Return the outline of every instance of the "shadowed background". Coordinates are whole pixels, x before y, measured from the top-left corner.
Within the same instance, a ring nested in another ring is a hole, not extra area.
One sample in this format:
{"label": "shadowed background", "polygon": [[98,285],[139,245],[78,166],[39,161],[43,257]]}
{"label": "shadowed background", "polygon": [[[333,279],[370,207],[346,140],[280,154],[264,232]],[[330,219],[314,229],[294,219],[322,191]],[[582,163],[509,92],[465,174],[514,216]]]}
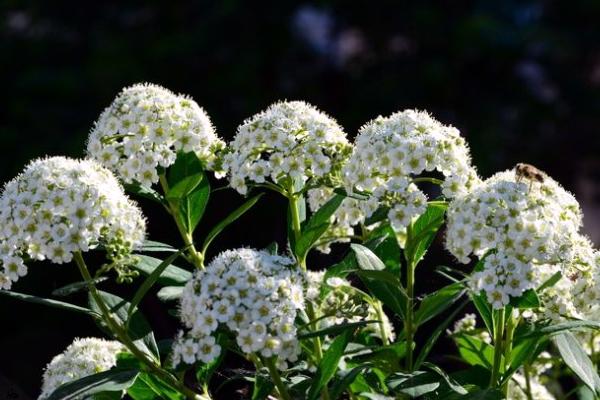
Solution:
{"label": "shadowed background", "polygon": [[[600,244],[600,135],[600,1],[468,1],[414,2],[410,4],[336,1],[300,2],[223,0],[218,2],[172,3],[153,1],[141,5],[101,2],[81,4],[64,1],[0,1],[0,76],[3,100],[0,109],[1,179],[4,183],[18,173],[31,158],[47,155],[82,156],[86,137],[95,119],[122,87],[146,80],[192,96],[208,112],[223,139],[231,139],[239,122],[280,99],[304,99],[334,116],[352,137],[367,120],[409,107],[429,110],[440,121],[457,126],[470,143],[475,164],[484,177],[522,161],[537,165],[577,195],[585,212],[585,229],[595,242]],[[37,397],[44,365],[77,336],[100,335],[92,321],[80,316],[0,297],[0,399]],[[285,246],[285,202],[269,193],[254,210],[229,229],[212,251],[243,245],[264,247],[274,240]],[[39,263],[13,289],[48,297],[52,290],[78,279],[75,267]],[[211,226],[244,200],[232,191],[217,191],[197,234],[200,240]],[[176,230],[161,210],[141,202],[150,221],[151,238],[180,245]],[[150,299],[142,307],[161,338],[171,337],[178,325],[157,301]],[[427,267],[451,261],[438,244],[418,272],[420,281],[433,279]],[[324,267],[338,260],[345,250],[339,249],[329,257],[314,257],[311,267]],[[132,288],[109,284],[108,289],[131,297]],[[68,300],[84,302],[83,295]],[[226,183],[213,181],[215,187]]]}

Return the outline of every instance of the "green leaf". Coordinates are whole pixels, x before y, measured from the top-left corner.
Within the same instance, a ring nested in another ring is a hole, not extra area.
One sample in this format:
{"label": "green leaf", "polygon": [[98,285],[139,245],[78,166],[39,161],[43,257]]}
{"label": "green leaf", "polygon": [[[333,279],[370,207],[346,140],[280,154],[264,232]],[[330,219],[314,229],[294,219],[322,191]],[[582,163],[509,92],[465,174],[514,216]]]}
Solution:
{"label": "green leaf", "polygon": [[343,201],[345,197],[341,195],[336,194],[309,218],[302,226],[302,233],[294,248],[296,256],[301,259],[305,258],[308,252],[331,225],[331,218]]}
{"label": "green leaf", "polygon": [[562,277],[562,276],[561,272],[556,272],[541,285],[538,287],[537,292],[540,292],[545,289],[554,286]]}
{"label": "green leaf", "polygon": [[541,327],[537,327],[532,331],[523,335],[522,338],[527,338],[532,337],[549,335],[554,334],[565,331],[588,329],[599,331],[600,329],[600,322],[585,320],[573,320],[571,321],[562,322],[557,324],[553,324]]}
{"label": "green leaf", "polygon": [[43,298],[35,296],[11,291],[5,290],[0,290],[0,295],[2,295],[16,299],[32,303],[39,304],[55,308],[62,309],[79,313],[85,314],[91,316],[95,318],[101,318],[101,314],[94,311],[93,310],[68,303],[51,299]]}
{"label": "green leaf", "polygon": [[511,297],[510,303],[513,307],[521,309],[528,309],[540,307],[541,303],[539,298],[536,292],[532,289],[528,289],[520,296],[516,298],[515,297]]}
{"label": "green leaf", "polygon": [[361,269],[365,270],[369,270],[380,271],[386,268],[385,264],[368,248],[359,244],[351,244],[351,249],[354,251],[358,265]]}
{"label": "green leaf", "polygon": [[443,378],[446,384],[453,391],[459,394],[466,395],[468,391],[464,388],[457,382],[451,378],[441,369],[435,365],[431,363],[425,362],[423,366],[433,371]]}
{"label": "green leaf", "polygon": [[268,378],[261,374],[257,373],[255,377],[253,391],[251,399],[254,400],[263,400],[267,399],[274,389],[274,385],[270,378]]}
{"label": "green leaf", "polygon": [[113,369],[111,370],[88,376],[62,385],[49,396],[46,400],[72,400],[105,392],[111,392],[127,390],[134,382],[139,374],[139,370],[125,370]]}
{"label": "green leaf", "polygon": [[412,260],[414,266],[422,259],[435,237],[439,229],[443,223],[447,205],[443,203],[429,203],[425,212],[414,222],[410,228],[410,233],[405,248],[405,256],[407,261]]}
{"label": "green leaf", "polygon": [[322,359],[318,366],[316,374],[307,396],[307,400],[314,400],[318,398],[320,392],[334,376],[338,368],[339,362],[353,334],[352,330],[347,330],[342,334],[334,339],[327,350],[324,354]]}
{"label": "green leaf", "polygon": [[[63,297],[69,296],[75,293],[86,290],[90,287],[87,281],[79,281],[59,288],[52,291],[52,295],[56,296]],[[92,281],[95,284],[102,282],[107,280],[108,278],[104,276],[98,276],[100,277],[93,278]]]}
{"label": "green leaf", "polygon": [[390,376],[387,380],[388,387],[395,392],[410,396],[411,397],[419,397],[436,390],[440,385],[439,376],[436,374],[423,371],[416,371],[412,373],[408,373],[398,372]]}
{"label": "green leaf", "polygon": [[459,283],[453,283],[439,290],[427,295],[422,301],[414,316],[416,325],[418,326],[437,316],[444,311],[460,298],[467,291],[462,283],[458,282]]}
{"label": "green leaf", "polygon": [[581,379],[583,383],[596,393],[600,392],[600,378],[593,364],[575,337],[570,332],[564,332],[553,337],[553,341],[566,365]]}
{"label": "green leaf", "polygon": [[368,363],[363,365],[360,365],[344,373],[342,377],[335,382],[330,392],[330,399],[339,399],[347,388],[352,384],[359,374],[363,373],[363,370],[367,369],[371,367]]}
{"label": "green leaf", "polygon": [[185,400],[185,396],[180,393],[169,385],[156,376],[145,372],[140,373],[133,386],[128,389],[127,394],[136,400],[153,400],[157,399],[166,400]]}
{"label": "green leaf", "polygon": [[133,183],[131,184],[124,184],[124,187],[127,192],[133,193],[141,197],[151,200],[160,204],[165,204],[164,199],[162,195],[153,189],[149,187],[141,185],[138,183]]}
{"label": "green leaf", "polygon": [[391,283],[390,279],[397,279],[394,275],[386,271],[357,271],[357,275],[359,276],[371,295],[379,300],[401,318],[404,318],[404,316],[407,300],[407,296],[403,288],[398,280],[397,283]]}
{"label": "green leaf", "polygon": [[183,293],[184,287],[182,286],[167,286],[162,288],[158,291],[157,296],[162,302],[178,301],[181,297]]}
{"label": "green leaf", "polygon": [[477,390],[464,395],[457,394],[455,393],[445,397],[445,400],[503,400],[504,397],[501,391],[496,389],[483,389],[481,390]]}
{"label": "green leaf", "polygon": [[380,321],[357,321],[359,322],[342,323],[327,327],[316,331],[312,331],[307,333],[298,335],[298,340],[304,340],[316,337],[324,337],[330,335],[335,335],[341,332],[344,332],[349,330],[352,331],[359,327],[365,326],[369,324],[376,324]]}
{"label": "green leaf", "polygon": [[179,250],[175,248],[170,245],[163,243],[157,241],[145,240],[139,250],[141,252],[175,252]]}
{"label": "green leaf", "polygon": [[[386,270],[401,278],[401,268],[402,250],[399,245],[394,231],[388,223],[386,223],[381,225],[371,232],[368,240],[363,244],[368,248],[385,264]],[[373,240],[375,239],[379,240],[376,242]]]}
{"label": "green leaf", "polygon": [[[454,339],[459,349],[459,353],[464,361],[471,365],[479,365],[488,369],[492,369],[494,349],[491,345],[486,343],[479,339],[469,335],[463,334],[454,336]],[[504,365],[502,361],[501,366]]]}
{"label": "green leaf", "polygon": [[[166,266],[157,279],[157,282],[162,285],[182,286],[192,279],[192,273],[186,270],[171,264]],[[136,255],[138,262],[132,267],[148,276],[152,275],[163,262],[163,260],[145,255]],[[174,254],[180,255],[180,251],[179,251]]]}
{"label": "green leaf", "polygon": [[193,232],[203,215],[210,196],[210,185],[203,169],[202,163],[194,152],[185,153],[179,152],[175,162],[169,169],[168,181],[169,187],[167,194],[166,192],[167,199],[171,205],[177,207],[179,213],[178,217],[189,233]]}
{"label": "green leaf", "polygon": [[436,328],[431,334],[422,348],[414,363],[414,368],[419,369],[422,364],[427,357],[440,336],[454,319],[460,310],[461,311],[467,304],[467,300],[461,304],[440,324]]}
{"label": "green leaf", "polygon": [[477,309],[480,316],[484,322],[488,331],[493,334],[493,325],[494,327],[492,310],[483,292],[478,293],[471,293],[470,297],[474,304]]}
{"label": "green leaf", "polygon": [[[170,188],[175,188],[177,185],[191,177],[197,179],[198,184],[202,178],[200,176],[204,170],[202,163],[198,157],[194,152],[179,152],[175,161],[169,168],[168,175],[168,183]],[[188,183],[186,186],[190,188],[187,193],[183,190],[179,189],[183,193],[187,194],[192,191],[195,187],[194,185]]]}
{"label": "green leaf", "polygon": [[130,304],[128,311],[129,318],[135,311],[137,307],[143,298],[146,294],[156,282],[159,278],[165,269],[181,255],[181,251],[171,254],[167,259],[166,259],[160,263],[144,281],[138,289],[135,294]]}
{"label": "green leaf", "polygon": [[206,255],[206,251],[212,241],[228,226],[239,218],[255,205],[258,201],[263,195],[263,193],[261,193],[248,200],[238,208],[231,213],[223,220],[214,227],[208,234],[203,244],[201,253]]}
{"label": "green leaf", "polygon": [[[155,339],[150,326],[145,318],[139,310],[136,310],[130,317],[128,313],[130,305],[128,302],[117,296],[103,291],[98,291],[99,295],[107,306],[115,319],[120,323],[123,328],[127,328],[128,333],[130,337],[140,349],[155,360],[159,362],[159,353]],[[101,315],[100,308],[93,298],[90,293],[89,298],[90,308]]]}

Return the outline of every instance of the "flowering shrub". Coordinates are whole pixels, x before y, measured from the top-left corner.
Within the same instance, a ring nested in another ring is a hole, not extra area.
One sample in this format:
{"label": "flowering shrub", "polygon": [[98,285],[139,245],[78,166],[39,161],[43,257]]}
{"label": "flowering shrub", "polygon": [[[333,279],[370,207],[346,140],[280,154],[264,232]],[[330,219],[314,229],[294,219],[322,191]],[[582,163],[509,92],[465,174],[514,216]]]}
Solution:
{"label": "flowering shrub", "polygon": [[[102,114],[90,133],[86,159],[47,158],[34,161],[0,193],[0,294],[90,315],[109,339],[78,339],[50,362],[44,374],[41,399],[117,398],[177,400],[223,398],[224,375],[239,377],[248,387],[248,399],[525,399],[594,398],[600,395],[600,379],[596,367],[600,359],[600,253],[581,232],[583,215],[575,198],[547,175],[526,163],[483,180],[477,175],[465,140],[455,128],[440,123],[426,112],[407,110],[373,120],[362,127],[352,145],[337,122],[308,104],[299,101],[277,103],[241,124],[229,145],[216,136],[208,115],[191,99],[147,83],[124,89]],[[287,220],[288,234],[283,250],[276,241],[266,249],[240,248],[213,255],[210,246],[231,225],[258,202],[266,189],[281,194],[289,206],[272,217]],[[87,290],[89,304],[77,305],[61,299],[46,299],[10,290],[12,285],[43,259],[58,264],[74,263],[83,279],[53,292],[57,297]],[[183,242],[182,246],[145,240],[145,216],[126,193],[156,201],[172,218]],[[248,195],[244,203],[200,237],[198,230],[213,193],[207,171],[226,178],[233,196]],[[154,292],[182,325],[175,338],[158,338],[137,306]],[[457,260],[454,266],[427,267],[447,282],[436,291],[426,282],[417,281],[415,273],[443,228],[445,247]],[[317,268],[310,255],[315,249],[326,253],[334,243],[347,252],[328,266]],[[117,279],[130,293],[127,300],[101,289],[107,279]],[[98,267],[87,265],[87,252],[103,252],[108,262]],[[444,331],[455,347],[436,346]],[[450,357],[458,361],[448,369]]]}

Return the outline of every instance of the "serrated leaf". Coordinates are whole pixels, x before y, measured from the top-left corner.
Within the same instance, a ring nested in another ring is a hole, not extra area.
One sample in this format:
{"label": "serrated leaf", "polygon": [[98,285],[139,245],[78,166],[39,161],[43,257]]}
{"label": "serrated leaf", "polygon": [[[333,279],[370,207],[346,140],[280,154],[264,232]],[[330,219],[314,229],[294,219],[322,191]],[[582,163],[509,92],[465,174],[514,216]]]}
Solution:
{"label": "serrated leaf", "polygon": [[46,400],[74,400],[80,398],[87,397],[105,392],[111,392],[127,390],[134,382],[139,374],[139,370],[125,370],[114,369],[102,372],[79,379],[62,385],[49,396]]}

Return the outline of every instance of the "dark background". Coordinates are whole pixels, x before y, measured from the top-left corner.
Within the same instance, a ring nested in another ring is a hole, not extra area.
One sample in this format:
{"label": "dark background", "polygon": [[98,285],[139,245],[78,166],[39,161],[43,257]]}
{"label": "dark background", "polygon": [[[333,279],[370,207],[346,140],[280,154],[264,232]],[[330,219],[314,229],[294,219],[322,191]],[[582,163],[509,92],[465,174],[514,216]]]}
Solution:
{"label": "dark background", "polygon": [[[230,140],[238,123],[279,99],[303,99],[336,117],[351,136],[369,119],[408,107],[425,108],[443,122],[457,126],[470,142],[475,163],[484,177],[525,160],[543,169],[577,195],[584,209],[586,229],[596,243],[600,242],[599,138],[600,116],[600,1],[517,1],[365,2],[332,1],[306,2],[225,0],[212,2],[128,2],[0,1],[0,76],[2,101],[0,105],[1,181],[11,179],[31,158],[47,155],[82,156],[86,137],[95,119],[122,87],[146,80],[192,96],[208,112],[222,137]],[[38,396],[43,366],[77,336],[100,335],[93,323],[84,317],[0,297],[0,400],[22,391],[21,398]],[[258,207],[229,230],[213,251],[243,245],[264,247],[274,240],[285,243],[285,202],[270,194]],[[78,278],[74,266],[32,265],[29,273],[13,289],[49,297],[52,290]],[[243,200],[235,192],[216,192],[198,237]],[[179,245],[178,234],[161,211],[143,202],[153,238]],[[142,306],[160,338],[173,336],[177,324],[155,300],[149,300]],[[423,263],[418,280],[430,279],[428,268],[450,258],[438,249]],[[328,258],[314,258],[312,267],[323,267],[340,258],[341,249]],[[132,288],[108,285],[107,289],[131,296]],[[84,301],[77,295],[69,301]]]}

